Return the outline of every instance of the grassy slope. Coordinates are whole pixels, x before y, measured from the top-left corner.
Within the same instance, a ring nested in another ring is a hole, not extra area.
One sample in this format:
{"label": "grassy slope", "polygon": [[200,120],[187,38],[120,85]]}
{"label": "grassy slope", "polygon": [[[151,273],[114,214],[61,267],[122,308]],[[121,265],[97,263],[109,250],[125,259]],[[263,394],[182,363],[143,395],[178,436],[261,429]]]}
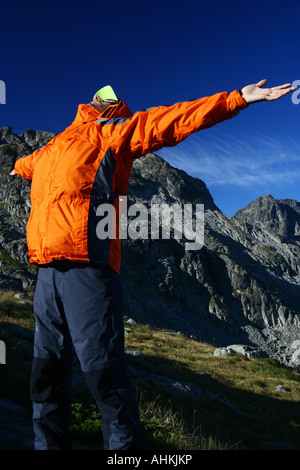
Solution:
{"label": "grassy slope", "polygon": [[[272,359],[247,359],[237,354],[227,359],[213,356],[214,348],[207,344],[202,344],[174,332],[153,329],[146,325],[133,325],[126,337],[126,350],[143,352],[143,359],[128,356],[129,364],[136,370],[146,371],[142,379],[136,374],[132,381],[140,404],[141,415],[152,449],[202,450],[245,449],[278,449],[285,448],[300,449],[300,378],[297,372],[280,366]],[[34,322],[31,302],[21,303],[9,292],[1,292],[0,297],[0,339],[5,340],[7,351],[7,364],[0,366],[0,396],[14,401],[30,409],[29,386],[30,364],[32,354],[30,345],[33,339]],[[74,390],[74,400],[72,420],[72,432],[78,444],[101,447],[101,418],[84,384],[79,380]],[[150,379],[151,374],[156,374],[191,384],[219,399],[195,399],[175,392]],[[280,384],[285,391],[276,391],[275,387]],[[74,369],[76,377],[80,376],[78,369]],[[227,404],[222,403],[221,398],[225,398]]]}

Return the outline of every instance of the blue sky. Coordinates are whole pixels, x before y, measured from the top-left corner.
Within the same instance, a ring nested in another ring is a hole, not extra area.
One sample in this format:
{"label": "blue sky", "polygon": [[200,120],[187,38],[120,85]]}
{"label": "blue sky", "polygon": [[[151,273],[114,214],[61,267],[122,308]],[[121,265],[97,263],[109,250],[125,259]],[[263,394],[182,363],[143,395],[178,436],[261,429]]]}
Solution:
{"label": "blue sky", "polygon": [[[0,28],[1,48],[0,80],[6,83],[6,104],[0,104],[0,127],[9,126],[18,134],[25,129],[37,129],[60,133],[73,120],[79,103],[88,102],[101,86],[110,84],[134,112],[152,106],[199,98],[221,91],[231,91],[267,77],[270,86],[300,80],[299,60],[300,38],[300,2],[296,0],[225,1],[179,0],[99,1],[54,0],[50,2],[11,1],[1,6]],[[205,181],[218,207],[226,214],[232,216],[235,212],[261,195],[271,194],[276,198],[291,198],[300,201],[300,136],[299,129],[300,105],[294,104],[290,95],[277,102],[256,104],[243,111],[235,118],[192,136],[176,147],[159,152],[168,162]]]}

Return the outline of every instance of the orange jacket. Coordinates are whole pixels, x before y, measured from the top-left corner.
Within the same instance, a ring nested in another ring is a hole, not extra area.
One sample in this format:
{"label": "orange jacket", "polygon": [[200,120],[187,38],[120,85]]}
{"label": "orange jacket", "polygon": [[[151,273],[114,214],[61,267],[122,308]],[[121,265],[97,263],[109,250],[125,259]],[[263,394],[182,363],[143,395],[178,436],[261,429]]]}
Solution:
{"label": "orange jacket", "polygon": [[103,240],[97,237],[96,228],[99,218],[96,213],[99,205],[103,203],[112,203],[118,210],[118,195],[126,194],[133,160],[165,146],[174,146],[194,132],[209,127],[238,114],[247,104],[236,90],[231,93],[225,92],[197,100],[179,103],[172,106],[160,106],[132,114],[123,101],[111,106],[103,113],[86,104],[80,104],[74,122],[61,133],[57,135],[44,147],[18,160],[15,165],[15,173],[32,181],[31,192],[31,212],[27,228],[27,240],[30,263],[43,264],[62,259],[108,265],[119,272],[121,259],[121,239]]}

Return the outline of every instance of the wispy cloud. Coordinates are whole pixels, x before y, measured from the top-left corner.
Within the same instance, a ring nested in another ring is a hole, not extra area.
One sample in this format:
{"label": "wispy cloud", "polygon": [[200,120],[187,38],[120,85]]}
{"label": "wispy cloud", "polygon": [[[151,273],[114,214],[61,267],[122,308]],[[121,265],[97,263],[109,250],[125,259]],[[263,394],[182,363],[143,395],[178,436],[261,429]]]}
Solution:
{"label": "wispy cloud", "polygon": [[259,186],[288,184],[300,179],[300,150],[290,137],[278,139],[272,136],[260,134],[242,135],[223,133],[219,131],[214,131],[213,135],[195,134],[175,148],[169,149],[163,149],[160,153],[168,162],[192,175],[200,178],[211,187],[231,185],[247,188]]}

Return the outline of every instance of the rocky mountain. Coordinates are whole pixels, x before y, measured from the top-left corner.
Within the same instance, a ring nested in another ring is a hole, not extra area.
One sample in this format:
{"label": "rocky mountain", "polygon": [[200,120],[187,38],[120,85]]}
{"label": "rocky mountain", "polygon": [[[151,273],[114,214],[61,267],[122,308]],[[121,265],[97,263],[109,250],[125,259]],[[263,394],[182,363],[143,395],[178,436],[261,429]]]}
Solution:
{"label": "rocky mountain", "polygon": [[247,206],[243,209],[239,210],[235,216],[236,220],[247,222],[253,226],[262,228],[266,231],[278,234],[283,242],[299,241],[300,231],[300,203],[290,199],[276,200],[270,195],[259,198]]}
{"label": "rocky mountain", "polygon": [[[295,367],[300,367],[300,270],[299,265],[300,243],[300,203],[292,200],[276,200],[270,195],[260,197],[232,217],[225,216],[216,206],[204,182],[172,167],[160,157],[154,154],[149,154],[134,163],[129,186],[128,205],[141,204],[151,213],[152,208],[164,203],[171,207],[173,203],[181,207],[185,204],[191,204],[194,209],[198,203],[204,205],[204,246],[199,250],[186,250],[187,236],[177,239],[171,234],[169,239],[153,238],[124,239],[123,246],[122,276],[125,294],[125,314],[138,322],[145,322],[158,327],[172,329],[217,346],[240,343],[255,347],[286,364]],[[12,289],[23,295],[34,288],[36,268],[28,265],[25,234],[30,208],[30,182],[8,175],[14,159],[44,145],[53,135],[47,132],[27,130],[20,135],[15,134],[9,126],[0,130],[0,289]]]}

